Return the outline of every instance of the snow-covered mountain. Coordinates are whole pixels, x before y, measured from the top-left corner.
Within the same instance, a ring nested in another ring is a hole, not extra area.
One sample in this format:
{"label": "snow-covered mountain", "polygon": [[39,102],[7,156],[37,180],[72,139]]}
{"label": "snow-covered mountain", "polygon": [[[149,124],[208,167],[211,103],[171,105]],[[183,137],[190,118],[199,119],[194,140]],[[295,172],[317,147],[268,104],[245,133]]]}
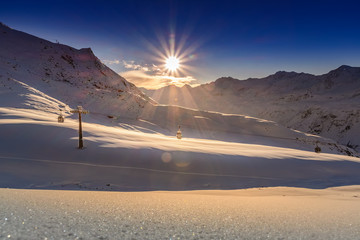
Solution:
{"label": "snow-covered mountain", "polygon": [[360,140],[358,136],[360,132],[360,67],[342,66],[328,73],[317,76],[305,73],[285,72],[278,72],[265,78],[240,80],[229,77],[220,78],[213,82],[193,88],[187,85],[182,87],[170,86],[155,90],[142,89],[145,93],[156,101],[163,104],[176,105],[192,108],[226,113],[241,114],[272,120],[288,127],[310,133],[332,138],[343,144],[348,144],[354,147],[360,144]]}
{"label": "snow-covered mountain", "polygon": [[[326,187],[359,183],[359,159],[346,155],[359,156],[356,152],[329,139],[289,129],[274,122],[244,115],[210,112],[176,106],[160,105],[150,99],[134,86],[102,64],[89,49],[77,50],[67,46],[51,42],[14,30],[2,25],[0,35],[0,187],[74,189],[135,190],[223,189],[268,186]],[[91,112],[83,117],[83,128],[85,147],[84,151],[76,150],[78,125],[77,116],[69,111],[80,104]],[[180,124],[183,137],[180,141],[174,136]],[[65,116],[65,122],[57,123],[60,108]],[[321,148],[320,154],[314,152],[315,145]]]}
{"label": "snow-covered mountain", "polygon": [[140,110],[149,100],[146,96],[133,85],[107,67],[95,56],[90,48],[85,48],[78,50],[68,46],[48,41],[10,28],[0,23],[0,76],[4,79],[16,79],[67,103],[73,106],[81,105],[92,110],[94,112],[106,114],[110,111],[119,115],[125,114],[129,117],[133,117],[138,115]]}
{"label": "snow-covered mountain", "polygon": [[[50,42],[13,29],[1,24],[0,35],[0,107],[23,109],[34,109],[49,114],[59,113],[60,108],[66,116],[71,116],[69,109],[81,105],[91,112],[88,121],[104,124],[112,124],[134,128],[134,124],[155,131],[174,136],[179,125],[181,124],[184,136],[231,141],[249,141],[255,143],[264,142],[263,138],[272,138],[275,145],[290,146],[313,151],[317,141],[322,147],[324,152],[333,152],[354,155],[353,151],[330,140],[291,130],[271,121],[235,114],[226,114],[195,110],[176,106],[159,105],[144,94],[135,86],[111,70],[99,61],[89,48],[77,50],[68,46]],[[275,139],[288,139],[280,143],[276,143]],[[123,124],[130,121],[132,125]]]}

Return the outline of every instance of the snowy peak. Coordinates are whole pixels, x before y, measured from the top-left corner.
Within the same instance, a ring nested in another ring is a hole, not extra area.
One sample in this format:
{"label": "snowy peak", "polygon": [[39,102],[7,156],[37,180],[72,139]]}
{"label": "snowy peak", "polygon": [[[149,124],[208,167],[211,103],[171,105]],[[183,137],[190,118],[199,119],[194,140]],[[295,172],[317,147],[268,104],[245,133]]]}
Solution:
{"label": "snowy peak", "polygon": [[0,22],[0,28],[5,28],[12,29],[6,25],[2,22]]}
{"label": "snowy peak", "polygon": [[228,88],[234,84],[240,83],[239,82],[239,80],[231,77],[222,77],[220,78],[215,81],[215,85],[216,87],[225,89]]}
{"label": "snowy peak", "polygon": [[271,76],[276,79],[291,78],[299,75],[299,73],[294,72],[279,71],[277,72],[274,74],[269,76]]}
{"label": "snowy peak", "polygon": [[186,84],[181,87],[184,89],[191,89],[192,87],[188,84]]}
{"label": "snowy peak", "polygon": [[340,80],[350,81],[348,80],[355,81],[360,81],[360,67],[353,67],[345,65],[343,65],[338,68],[329,72],[321,77],[337,79],[344,78]]}
{"label": "snowy peak", "polygon": [[293,72],[279,71],[274,74],[267,77],[265,78],[268,79],[280,80],[287,79],[285,80],[291,79],[295,79],[297,78],[306,76],[307,77],[313,77],[314,75],[302,73],[299,73],[292,71]]}
{"label": "snowy peak", "polygon": [[74,84],[79,84],[79,80],[76,80],[72,73],[66,74],[66,70],[76,69],[79,76],[75,78],[86,78],[90,79],[101,78],[102,81],[97,81],[93,84],[100,87],[106,86],[109,87],[116,87],[124,90],[131,85],[126,83],[126,80],[114,73],[103,64],[100,61],[94,54],[90,48],[84,48],[79,50],[65,45],[53,43],[19,31],[13,30],[7,27],[3,27],[2,36],[0,40],[1,48],[4,49],[0,55],[3,61],[8,61],[4,64],[12,65],[13,70],[17,71],[22,65],[26,64],[30,67],[29,71],[36,70],[36,74],[42,75],[45,81],[50,79],[58,81],[63,81]]}
{"label": "snowy peak", "polygon": [[341,66],[334,70],[330,71],[331,72],[342,72],[346,71],[357,72],[360,70],[360,67],[354,67],[346,65],[341,65]]}

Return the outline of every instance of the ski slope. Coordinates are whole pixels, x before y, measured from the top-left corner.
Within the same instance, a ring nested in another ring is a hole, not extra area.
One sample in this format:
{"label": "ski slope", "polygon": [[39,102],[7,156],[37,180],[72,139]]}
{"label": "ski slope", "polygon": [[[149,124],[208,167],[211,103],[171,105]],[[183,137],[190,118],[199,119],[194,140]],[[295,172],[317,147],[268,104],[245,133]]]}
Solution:
{"label": "ski slope", "polygon": [[[179,140],[175,137],[176,129],[163,128],[165,119],[151,118],[153,122],[141,119],[133,120],[117,118],[110,119],[106,116],[92,113],[83,117],[84,140],[86,148],[82,150],[77,149],[77,135],[78,125],[77,116],[70,113],[70,106],[26,84],[14,79],[4,79],[2,84],[8,86],[0,93],[0,143],[0,186],[21,188],[82,189],[122,190],[177,190],[200,189],[228,189],[267,186],[297,186],[318,188],[359,183],[359,158],[344,155],[345,147],[336,144],[330,140],[283,128],[272,122],[241,116],[228,116],[215,113],[203,112],[187,109],[180,109],[195,121],[200,119],[212,122],[221,121],[235,124],[240,129],[230,132],[226,131],[235,125],[230,125],[225,130],[223,125],[212,124],[210,128],[202,128],[201,134],[198,127],[183,130],[184,139]],[[59,104],[64,109],[65,123],[57,123]],[[314,153],[314,142],[318,142],[323,150],[321,154]],[[268,129],[267,134],[259,135],[265,125]]]}

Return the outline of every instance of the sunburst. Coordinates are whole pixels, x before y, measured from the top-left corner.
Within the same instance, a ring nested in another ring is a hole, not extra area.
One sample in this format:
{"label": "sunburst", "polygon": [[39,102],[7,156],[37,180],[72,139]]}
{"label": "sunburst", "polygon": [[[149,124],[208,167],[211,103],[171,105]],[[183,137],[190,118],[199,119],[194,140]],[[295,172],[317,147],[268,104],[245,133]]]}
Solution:
{"label": "sunburst", "polygon": [[178,43],[175,37],[175,32],[170,34],[166,37],[158,32],[157,31],[158,44],[151,43],[148,39],[144,39],[148,48],[153,54],[148,57],[153,59],[154,63],[159,69],[163,76],[182,77],[191,76],[197,70],[188,63],[197,59],[197,55],[195,53],[200,44],[200,41],[189,44],[189,34],[185,34],[181,37],[180,37]]}
{"label": "sunburst", "polygon": [[168,57],[165,61],[165,66],[168,70],[172,72],[177,70],[180,66],[180,62],[179,59],[174,56],[172,56]]}

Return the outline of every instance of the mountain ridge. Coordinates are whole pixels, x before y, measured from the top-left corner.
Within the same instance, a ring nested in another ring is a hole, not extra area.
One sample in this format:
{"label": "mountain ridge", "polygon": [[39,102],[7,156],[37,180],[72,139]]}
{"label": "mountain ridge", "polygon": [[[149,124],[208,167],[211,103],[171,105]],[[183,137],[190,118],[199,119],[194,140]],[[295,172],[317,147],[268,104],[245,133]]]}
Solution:
{"label": "mountain ridge", "polygon": [[354,67],[343,65],[324,74],[317,75],[302,73],[280,71],[263,78],[251,78],[244,80],[240,80],[230,77],[222,77],[212,82],[184,89],[177,87],[166,87],[155,90],[142,89],[145,93],[156,101],[162,104],[174,105],[232,114],[242,114],[275,121],[287,127],[310,133],[332,138],[341,143],[355,146],[360,144],[356,133],[360,132],[360,67]]}

